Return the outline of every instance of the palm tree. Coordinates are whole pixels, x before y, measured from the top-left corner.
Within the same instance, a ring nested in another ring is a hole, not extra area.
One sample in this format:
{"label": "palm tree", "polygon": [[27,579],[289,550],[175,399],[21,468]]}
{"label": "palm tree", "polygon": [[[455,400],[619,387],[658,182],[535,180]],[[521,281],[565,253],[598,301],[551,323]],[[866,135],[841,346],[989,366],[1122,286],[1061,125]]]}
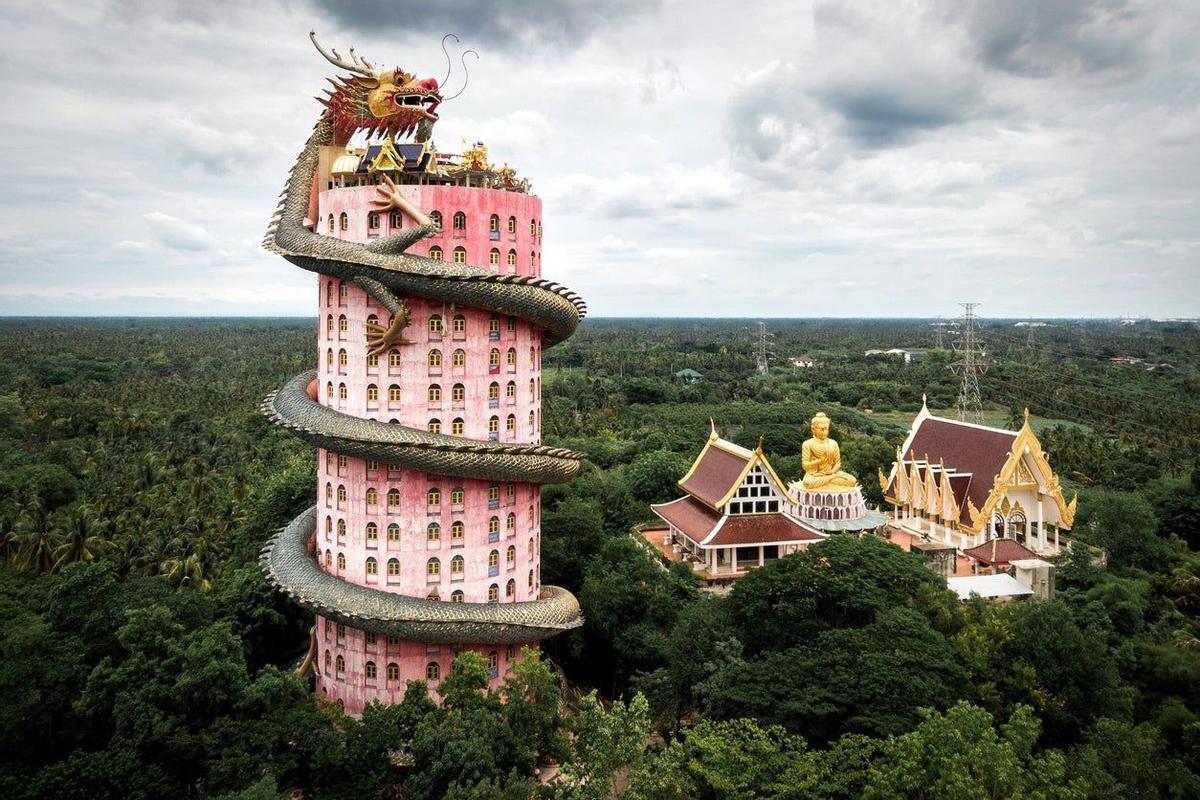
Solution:
{"label": "palm tree", "polygon": [[165,560],[160,566],[160,573],[178,587],[186,586],[192,586],[206,592],[211,589],[211,583],[205,576],[204,566],[200,557],[196,552]]}
{"label": "palm tree", "polygon": [[54,559],[53,570],[57,571],[68,563],[78,561],[93,562],[97,554],[110,543],[101,535],[96,519],[86,507],[78,505],[70,509],[57,532],[61,541],[54,550],[53,555]]}
{"label": "palm tree", "polygon": [[18,553],[15,565],[19,571],[51,572],[54,564],[53,554],[57,543],[55,534],[51,528],[47,512],[41,497],[34,495],[25,505],[16,525],[18,545]]}

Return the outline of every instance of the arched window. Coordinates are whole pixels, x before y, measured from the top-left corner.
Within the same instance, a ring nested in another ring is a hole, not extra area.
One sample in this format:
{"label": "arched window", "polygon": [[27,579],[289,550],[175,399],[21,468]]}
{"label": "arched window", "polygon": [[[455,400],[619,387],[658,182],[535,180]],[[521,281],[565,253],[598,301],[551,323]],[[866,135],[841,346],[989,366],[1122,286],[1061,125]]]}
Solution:
{"label": "arched window", "polygon": [[535,413],[531,410],[528,414],[528,425],[531,434],[535,431]]}
{"label": "arched window", "polygon": [[370,522],[366,524],[365,537],[368,547],[373,547],[376,545],[378,538],[378,525],[374,522]]}
{"label": "arched window", "polygon": [[494,677],[498,674],[499,660],[499,656],[496,651],[492,651],[489,653],[488,660],[489,668],[493,677]]}
{"label": "arched window", "polygon": [[507,229],[508,233],[512,234],[516,233],[517,226],[517,222],[515,216],[509,216],[507,223]]}
{"label": "arched window", "polygon": [[338,328],[339,334],[345,334],[348,330],[348,321],[346,315],[339,315],[338,320]]}
{"label": "arched window", "polygon": [[374,576],[378,574],[378,565],[377,560],[373,557],[369,557],[366,559],[365,566],[366,574],[370,576]]}
{"label": "arched window", "polygon": [[514,512],[509,512],[506,519],[506,527],[507,531],[511,532],[515,531],[516,525],[516,516]]}
{"label": "arched window", "polygon": [[400,672],[398,664],[392,662],[387,665],[387,679],[390,681],[395,681],[399,679]]}
{"label": "arched window", "polygon": [[459,246],[454,249],[453,254],[453,259],[454,263],[465,264],[467,260],[465,248]]}
{"label": "arched window", "polygon": [[328,348],[326,355],[326,364],[327,368],[332,369],[334,362],[334,352],[332,348]]}
{"label": "arched window", "polygon": [[506,432],[514,432],[516,427],[516,419],[514,414],[509,414],[506,418]]}
{"label": "arched window", "polygon": [[440,524],[436,522],[430,522],[427,527],[427,542],[435,543],[440,542]]}
{"label": "arched window", "polygon": [[538,366],[537,365],[537,356],[535,347],[531,346],[529,349],[529,357],[530,365],[534,367]]}
{"label": "arched window", "polygon": [[536,399],[536,384],[535,379],[531,378],[529,382],[529,398],[531,401]]}
{"label": "arched window", "polygon": [[367,400],[371,403],[377,403],[379,399],[379,390],[377,384],[368,384],[367,389]]}
{"label": "arched window", "polygon": [[500,352],[498,348],[492,348],[489,353],[489,367],[498,367],[500,363]]}
{"label": "arched window", "polygon": [[452,488],[451,493],[451,501],[452,505],[463,505],[465,495],[463,487],[457,486]]}
{"label": "arched window", "polygon": [[428,324],[429,334],[440,335],[444,332],[443,320],[441,316],[436,314],[430,316]]}
{"label": "arched window", "polygon": [[427,490],[427,506],[440,506],[441,500],[441,492],[439,488],[434,487]]}
{"label": "arched window", "polygon": [[498,382],[493,382],[489,384],[488,399],[491,400],[499,400],[499,386]]}
{"label": "arched window", "polygon": [[499,589],[498,585],[493,583],[489,586],[488,593],[488,602],[493,603],[498,602],[499,594]]}
{"label": "arched window", "polygon": [[341,623],[337,623],[336,628],[336,635],[337,639],[341,640],[345,638],[345,625]]}
{"label": "arched window", "polygon": [[527,552],[529,557],[531,558],[534,556],[535,546],[535,542],[533,537],[529,537],[527,544]]}
{"label": "arched window", "polygon": [[332,505],[333,499],[333,489],[331,483],[326,483],[325,492],[325,499],[327,505]]}
{"label": "arched window", "polygon": [[465,213],[461,211],[454,213],[453,220],[453,229],[456,231],[465,231],[467,219]]}
{"label": "arched window", "polygon": [[461,590],[454,590],[451,595],[451,603],[462,603],[465,601],[464,592]]}
{"label": "arched window", "polygon": [[399,511],[401,503],[401,494],[398,488],[390,488],[387,493],[387,507],[389,513],[394,513]]}
{"label": "arched window", "polygon": [[509,347],[506,353],[506,364],[509,366],[516,366],[516,357],[517,359],[516,349]]}
{"label": "arched window", "polygon": [[389,225],[390,229],[398,229],[402,227],[403,221],[401,212],[397,210],[392,210],[389,216]]}
{"label": "arched window", "polygon": [[516,592],[516,583],[514,579],[509,579],[506,584],[505,591],[505,598],[515,598]]}
{"label": "arched window", "polygon": [[432,260],[440,261],[444,260],[443,250],[439,245],[434,245],[429,248],[428,257]]}
{"label": "arched window", "polygon": [[506,386],[506,398],[511,400],[515,400],[516,389],[516,385],[515,381],[509,381]]}
{"label": "arched window", "polygon": [[500,219],[498,215],[492,214],[489,220],[489,232],[499,232],[500,228]]}
{"label": "arched window", "polygon": [[439,384],[430,384],[427,390],[427,399],[430,404],[440,403],[441,399],[441,388]]}
{"label": "arched window", "polygon": [[464,435],[465,424],[463,418],[456,418],[452,421],[451,434],[456,436],[460,436]]}
{"label": "arched window", "polygon": [[332,551],[328,549],[325,552],[324,562],[326,567],[332,567]]}
{"label": "arched window", "polygon": [[430,662],[426,665],[425,674],[427,680],[438,680],[440,677],[440,666],[435,662]]}
{"label": "arched window", "polygon": [[428,592],[425,599],[432,601],[440,601],[440,595],[438,587],[434,586]]}
{"label": "arched window", "polygon": [[465,402],[465,386],[460,383],[452,385],[452,402],[457,403],[461,403]]}
{"label": "arched window", "polygon": [[348,216],[346,212],[342,212],[339,216],[339,226],[341,231],[348,231]]}
{"label": "arched window", "polygon": [[536,238],[537,225],[536,220],[532,219],[530,221],[530,234],[531,238]]}
{"label": "arched window", "polygon": [[344,306],[347,302],[349,293],[349,285],[344,281],[338,281],[338,291],[339,303]]}
{"label": "arched window", "polygon": [[436,227],[441,228],[443,220],[441,212],[437,210],[432,210],[429,215],[431,223]]}
{"label": "arched window", "polygon": [[489,433],[498,433],[499,429],[499,416],[494,415],[489,418],[488,429]]}
{"label": "arched window", "polygon": [[372,661],[367,661],[364,665],[364,675],[367,680],[374,680],[377,676],[377,671],[376,664]]}
{"label": "arched window", "polygon": [[332,662],[332,655],[330,651],[326,649],[324,659],[325,665],[324,670],[326,675],[331,672]]}
{"label": "arched window", "polygon": [[465,560],[460,554],[452,558],[450,567],[451,575],[454,576],[462,576],[465,570]]}
{"label": "arched window", "polygon": [[335,663],[336,675],[340,680],[343,676],[345,668],[345,658],[340,654],[336,656]]}
{"label": "arched window", "polygon": [[441,424],[440,419],[433,418],[428,421],[427,426],[428,432],[435,434],[440,434],[441,430]]}
{"label": "arched window", "polygon": [[327,227],[329,235],[335,233],[335,220],[333,214],[329,214],[327,221]]}
{"label": "arched window", "polygon": [[368,211],[368,229],[376,229],[380,227],[380,214],[376,211]]}
{"label": "arched window", "polygon": [[516,560],[516,549],[514,545],[509,545],[506,551],[506,566],[511,567],[515,566]]}
{"label": "arched window", "polygon": [[465,530],[464,524],[460,521],[454,521],[451,526],[451,538],[452,544],[457,543],[461,544],[464,538]]}
{"label": "arched window", "polygon": [[332,338],[332,334],[334,329],[334,319],[331,314],[327,315],[326,326],[326,331],[329,338]]}
{"label": "arched window", "polygon": [[387,563],[387,573],[389,577],[398,577],[400,574],[400,564],[399,560],[395,558],[390,558]]}
{"label": "arched window", "polygon": [[346,523],[344,519],[339,519],[337,522],[337,535],[339,539],[344,539],[346,535]]}
{"label": "arched window", "polygon": [[532,251],[530,253],[530,266],[531,268],[536,266],[537,256],[536,252]]}
{"label": "arched window", "polygon": [[496,334],[491,338],[497,338],[500,330],[499,318],[495,317],[491,317],[489,320],[489,334]]}
{"label": "arched window", "polygon": [[499,266],[500,262],[500,251],[496,248],[492,248],[489,253],[489,265],[494,266]]}
{"label": "arched window", "polygon": [[488,558],[488,564],[489,568],[498,568],[499,564],[499,550],[490,550]]}
{"label": "arched window", "polygon": [[440,577],[440,560],[435,557],[428,560],[426,569],[427,577]]}
{"label": "arched window", "polygon": [[517,255],[515,250],[509,249],[507,256],[507,264],[510,269],[515,269],[517,262]]}
{"label": "arched window", "polygon": [[388,353],[388,364],[390,369],[393,370],[398,369],[402,364],[402,356],[398,350],[390,350]]}
{"label": "arched window", "polygon": [[441,351],[437,349],[433,349],[429,351],[428,358],[428,366],[432,369],[441,367],[442,359]]}
{"label": "arched window", "polygon": [[400,541],[400,529],[398,523],[390,523],[387,529],[388,541],[395,543]]}
{"label": "arched window", "polygon": [[465,367],[466,357],[466,353],[464,349],[459,348],[454,351],[452,355],[452,366],[456,368],[461,368]]}
{"label": "arched window", "polygon": [[374,506],[378,504],[378,491],[375,487],[371,487],[366,490],[365,496],[366,504],[369,506]]}
{"label": "arched window", "polygon": [[337,555],[337,568],[339,571],[345,569],[346,565],[345,557],[344,553],[340,552]]}
{"label": "arched window", "polygon": [[528,586],[532,589],[534,585],[534,572],[531,568],[528,573]]}
{"label": "arched window", "polygon": [[332,382],[327,382],[326,387],[326,398],[328,402],[332,402],[334,398],[334,387]]}
{"label": "arched window", "polygon": [[452,322],[452,331],[455,333],[465,333],[466,320],[464,315],[458,314],[453,317]]}
{"label": "arched window", "polygon": [[337,501],[339,505],[345,503],[347,499],[347,491],[344,485],[339,485],[337,489]]}
{"label": "arched window", "polygon": [[492,516],[489,520],[489,533],[498,533],[500,526],[499,516]]}
{"label": "arched window", "polygon": [[338,399],[342,401],[346,400],[348,395],[347,390],[346,384],[340,383],[338,387]]}

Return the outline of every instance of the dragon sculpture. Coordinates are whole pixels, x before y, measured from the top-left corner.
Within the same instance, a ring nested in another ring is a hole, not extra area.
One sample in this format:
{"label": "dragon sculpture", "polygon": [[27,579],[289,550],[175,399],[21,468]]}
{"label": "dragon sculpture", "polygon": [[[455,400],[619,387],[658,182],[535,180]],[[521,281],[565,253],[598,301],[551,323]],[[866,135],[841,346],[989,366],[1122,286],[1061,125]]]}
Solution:
{"label": "dragon sculpture", "polygon": [[[409,246],[441,231],[429,217],[403,198],[390,179],[378,187],[377,210],[401,209],[418,224],[364,246],[315,233],[318,155],[322,146],[344,146],[357,131],[394,136],[411,135],[419,142],[428,141],[443,99],[436,79],[419,79],[400,69],[381,70],[351,50],[349,60],[323,48],[310,32],[314,45],[329,62],[348,72],[320,102],[326,107],[292,169],[264,240],[264,246],[304,270],[353,282],[394,316],[388,328],[368,323],[365,335],[372,355],[409,342],[402,337],[410,318],[405,296],[488,310],[526,320],[543,330],[545,348],[570,337],[587,311],[582,299],[563,287],[536,277],[510,275],[408,254]],[[310,549],[316,518],[315,505],[272,536],[261,553],[267,578],[298,603],[327,618],[366,631],[429,642],[521,643],[533,641],[582,623],[576,598],[558,587],[544,586],[540,598],[519,604],[448,603],[405,596],[353,584],[320,569]],[[583,454],[560,448],[478,441],[343,414],[319,403],[312,389],[315,371],[299,375],[266,398],[261,408],[270,419],[311,444],[338,453],[450,476],[541,484],[564,482],[578,473]]]}

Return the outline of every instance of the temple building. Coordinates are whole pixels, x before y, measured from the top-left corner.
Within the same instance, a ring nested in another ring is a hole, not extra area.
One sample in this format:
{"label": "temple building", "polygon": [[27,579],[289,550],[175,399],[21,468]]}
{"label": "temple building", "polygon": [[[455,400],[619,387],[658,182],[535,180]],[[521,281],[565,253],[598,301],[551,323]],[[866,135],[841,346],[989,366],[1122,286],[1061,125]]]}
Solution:
{"label": "temple building", "polygon": [[814,437],[805,443],[803,454],[806,471],[803,478],[788,485],[776,474],[759,445],[753,451],[719,437],[714,426],[704,447],[678,484],[686,495],[670,502],[650,506],[666,526],[643,526],[643,535],[665,561],[681,561],[691,564],[695,573],[711,587],[725,586],[751,569],[803,549],[826,538],[831,532],[873,530],[887,523],[885,514],[867,509],[856,479],[840,470],[840,452],[835,441],[828,438],[829,420],[822,412],[812,419]]}
{"label": "temple building", "polygon": [[[1077,500],[1068,502],[1026,415],[1022,428],[1018,432],[934,416],[923,404],[887,475],[880,473],[879,480],[887,502],[892,506],[890,526],[925,539],[952,545],[965,555],[995,567],[1017,560],[1055,555],[1066,545],[1061,532],[1072,528]],[[995,539],[1011,539],[1019,550],[1006,544],[993,556],[985,543]]]}

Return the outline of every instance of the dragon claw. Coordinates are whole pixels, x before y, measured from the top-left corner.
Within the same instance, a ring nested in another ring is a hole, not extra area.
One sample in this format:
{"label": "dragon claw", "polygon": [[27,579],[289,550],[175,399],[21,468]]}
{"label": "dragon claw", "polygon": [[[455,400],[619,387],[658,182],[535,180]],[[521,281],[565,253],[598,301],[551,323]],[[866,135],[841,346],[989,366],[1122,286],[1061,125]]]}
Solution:
{"label": "dragon claw", "polygon": [[385,328],[377,323],[366,322],[368,352],[368,356],[376,356],[381,354],[396,345],[412,344],[413,342],[402,337],[403,330],[408,322],[398,314],[389,327]]}

